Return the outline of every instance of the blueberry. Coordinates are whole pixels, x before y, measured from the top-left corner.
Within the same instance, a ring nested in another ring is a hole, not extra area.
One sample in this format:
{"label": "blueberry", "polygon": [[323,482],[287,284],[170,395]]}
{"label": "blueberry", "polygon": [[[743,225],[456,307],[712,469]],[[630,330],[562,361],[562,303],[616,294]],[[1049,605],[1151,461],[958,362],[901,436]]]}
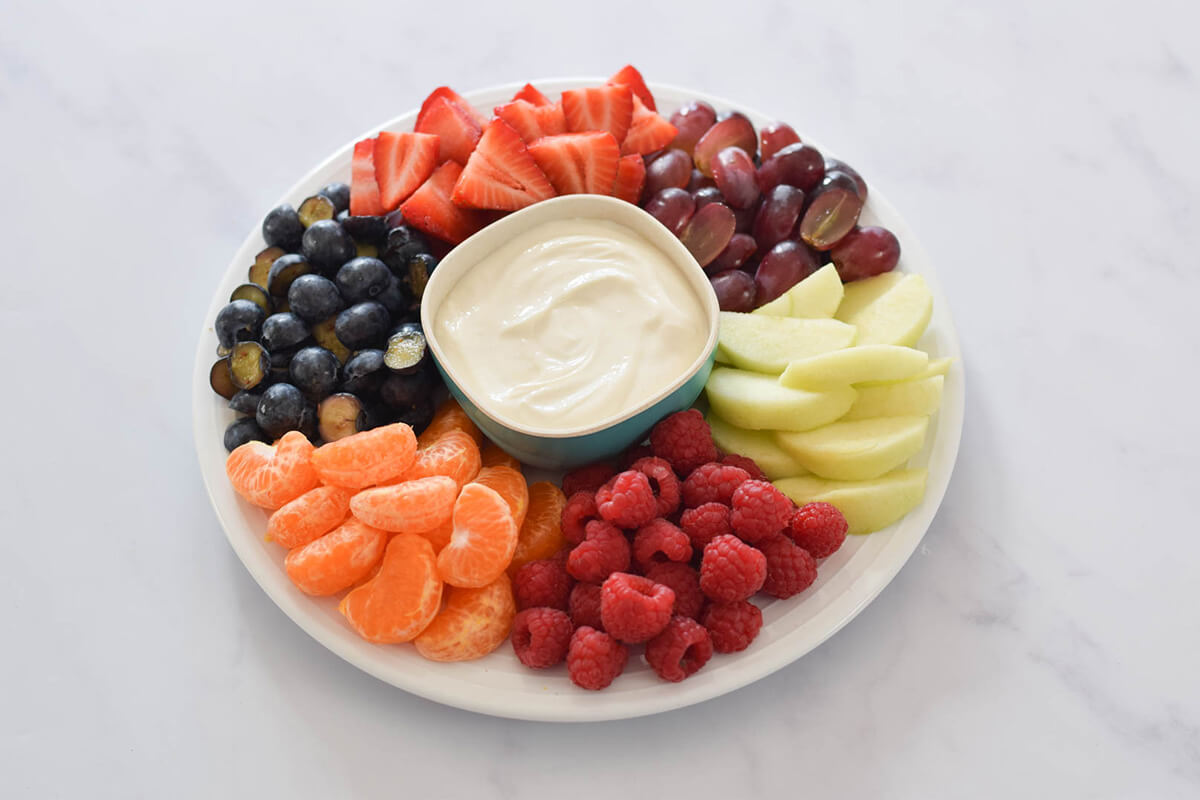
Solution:
{"label": "blueberry", "polygon": [[299,350],[292,358],[289,365],[289,376],[293,385],[309,396],[319,399],[328,395],[337,387],[340,364],[336,356],[326,348],[312,346]]}
{"label": "blueberry", "polygon": [[283,204],[269,211],[263,220],[262,227],[263,238],[269,246],[280,247],[286,250],[296,250],[300,245],[304,227],[296,210],[289,204]]}
{"label": "blueberry", "polygon": [[420,324],[416,322],[406,322],[396,327],[388,338],[385,349],[384,363],[391,370],[402,373],[412,373],[418,371],[428,363],[429,357],[426,340]]}
{"label": "blueberry", "polygon": [[406,409],[421,401],[429,398],[434,388],[434,380],[432,375],[427,369],[407,375],[395,373],[386,376],[379,387],[379,395],[382,401],[393,409]]}
{"label": "blueberry", "polygon": [[412,427],[414,432],[418,435],[428,427],[434,415],[434,410],[432,402],[429,398],[425,397],[415,403],[409,408],[397,415],[396,421],[405,423]]}
{"label": "blueberry", "polygon": [[329,199],[333,204],[337,212],[348,210],[350,202],[350,187],[344,183],[337,182],[328,184],[318,191],[319,194]]}
{"label": "blueberry", "polygon": [[385,306],[395,320],[405,317],[412,309],[412,299],[407,290],[404,283],[400,279],[389,273],[389,281],[386,288],[373,299]]}
{"label": "blueberry", "polygon": [[376,349],[365,349],[357,352],[345,363],[342,369],[342,391],[356,394],[372,392],[377,388],[384,375],[384,354],[382,350]]}
{"label": "blueberry", "polygon": [[292,253],[284,255],[276,259],[272,264],[267,277],[267,290],[272,296],[285,298],[292,282],[299,276],[313,272],[314,268],[302,255]]}
{"label": "blueberry", "polygon": [[341,266],[336,275],[337,288],[348,303],[352,304],[374,299],[386,290],[393,276],[387,266],[377,258],[367,257],[356,257]]}
{"label": "blueberry", "polygon": [[244,417],[235,420],[225,429],[223,441],[227,451],[232,451],[238,447],[250,441],[268,441],[267,437],[253,417]]}
{"label": "blueberry", "polygon": [[367,429],[367,416],[361,400],[353,394],[343,392],[324,398],[318,408],[318,424],[321,438],[327,442],[334,441]]}
{"label": "blueberry", "polygon": [[389,230],[385,246],[382,251],[381,258],[396,275],[404,280],[407,276],[407,263],[415,255],[431,252],[426,238],[419,232],[403,224]]}
{"label": "blueberry", "polygon": [[312,323],[318,322],[331,316],[343,308],[345,304],[337,286],[327,278],[318,275],[311,274],[300,276],[293,281],[287,295],[288,303],[292,312],[303,320]]}
{"label": "blueberry", "polygon": [[438,263],[435,257],[427,253],[418,253],[409,259],[404,278],[410,293],[418,301],[423,297],[423,293],[430,278]]}
{"label": "blueberry", "polygon": [[336,318],[334,330],[337,337],[350,351],[380,345],[386,336],[390,320],[390,314],[382,304],[372,301],[365,301],[352,306],[341,312]]}
{"label": "blueberry", "polygon": [[229,407],[235,411],[243,414],[254,415],[261,397],[261,392],[254,392],[247,390],[240,390],[229,400]]}
{"label": "blueberry", "polygon": [[261,326],[260,342],[273,354],[294,348],[310,336],[309,328],[301,318],[292,312],[283,312],[268,316]]}
{"label": "blueberry", "polygon": [[327,271],[335,270],[355,256],[356,250],[353,239],[337,222],[331,219],[316,221],[304,231],[302,239],[302,251],[306,259],[320,270]]}
{"label": "blueberry", "polygon": [[385,242],[389,230],[384,217],[378,216],[354,216],[348,215],[338,219],[345,229],[356,241],[379,245]]}
{"label": "blueberry", "polygon": [[300,389],[290,383],[280,382],[269,386],[262,394],[255,416],[258,425],[272,440],[278,438],[288,431],[299,430],[307,403]]}
{"label": "blueberry", "polygon": [[219,311],[215,320],[214,327],[220,346],[229,348],[238,342],[256,339],[266,316],[262,309],[254,302],[244,299],[238,299],[230,302]]}

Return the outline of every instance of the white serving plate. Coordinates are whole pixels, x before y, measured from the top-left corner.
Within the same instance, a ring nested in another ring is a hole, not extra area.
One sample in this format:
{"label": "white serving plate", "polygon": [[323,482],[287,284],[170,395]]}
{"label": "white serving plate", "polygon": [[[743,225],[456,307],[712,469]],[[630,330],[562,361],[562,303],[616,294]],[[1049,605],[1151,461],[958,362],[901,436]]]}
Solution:
{"label": "white serving plate", "polygon": [[[839,551],[821,563],[815,584],[796,598],[761,602],[765,625],[750,649],[736,654],[717,654],[696,674],[677,685],[660,681],[641,657],[631,661],[621,677],[602,692],[587,692],[572,685],[563,666],[544,671],[531,671],[518,662],[507,644],[481,660],[449,664],[426,661],[409,645],[374,645],[362,639],[345,625],[336,608],[337,598],[311,598],[294,587],[283,570],[284,550],[262,540],[268,514],[238,498],[224,476],[223,430],[235,415],[209,387],[208,374],[218,346],[211,322],[234,288],[243,282],[255,254],[264,247],[258,219],[228,266],[214,293],[199,339],[194,372],[193,405],[195,443],[204,480],[216,514],[233,549],[262,589],[292,620],[316,640],[354,666],[401,689],[446,705],[497,716],[544,721],[593,721],[637,717],[687,706],[728,693],[766,676],[805,655],[847,624],[884,589],[916,549],[941,503],[955,463],[963,423],[964,387],[960,350],[950,313],[933,267],[911,229],[873,183],[862,221],[887,226],[902,242],[901,270],[923,274],[934,296],[934,316],[919,345],[934,357],[953,357],[956,362],[946,377],[942,409],[934,418],[924,449],[910,463],[930,470],[924,502],[896,524],[869,536],[850,537]],[[328,182],[349,180],[352,143],[378,131],[361,133],[301,179],[280,201],[297,205]],[[703,92],[652,83],[659,110],[665,114],[696,98],[710,103],[718,110],[739,109],[759,128],[773,118]],[[520,83],[472,92],[465,97],[482,110],[506,102],[521,87]],[[533,82],[552,96],[565,89],[602,83],[602,79],[558,79]],[[416,109],[385,123],[379,129],[412,130]],[[827,156],[840,155],[805,137]]]}

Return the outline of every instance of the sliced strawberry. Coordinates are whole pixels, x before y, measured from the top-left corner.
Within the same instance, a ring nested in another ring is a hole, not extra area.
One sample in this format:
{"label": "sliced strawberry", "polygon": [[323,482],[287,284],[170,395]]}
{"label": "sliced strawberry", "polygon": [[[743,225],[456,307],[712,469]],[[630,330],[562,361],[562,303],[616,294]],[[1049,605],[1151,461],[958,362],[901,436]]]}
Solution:
{"label": "sliced strawberry", "polygon": [[612,191],[613,196],[634,204],[638,204],[644,184],[646,173],[644,158],[638,154],[632,154],[621,157],[618,162],[617,171]]}
{"label": "sliced strawberry", "polygon": [[443,86],[435,89],[423,102],[416,121],[419,123],[434,100],[440,97],[456,104],[469,114],[481,127],[488,120],[475,109],[460,95],[448,87]]}
{"label": "sliced strawberry", "polygon": [[436,169],[432,174],[400,207],[406,223],[444,241],[457,244],[482,228],[486,221],[479,212],[460,208],[450,200],[455,184],[464,168],[453,161],[447,161]]}
{"label": "sliced strawberry", "polygon": [[563,91],[562,102],[568,130],[576,132],[601,130],[610,132],[619,144],[623,141],[632,119],[633,107],[633,93],[627,86],[605,86]]}
{"label": "sliced strawberry", "polygon": [[444,97],[435,97],[423,108],[414,128],[416,132],[437,135],[440,143],[438,157],[439,162],[451,159],[465,165],[481,134],[481,126],[469,113],[456,103]]}
{"label": "sliced strawberry", "polygon": [[494,108],[494,114],[509,124],[527,144],[541,137],[565,133],[566,129],[565,118],[560,104],[556,103],[548,105],[538,106],[524,100],[518,100]]}
{"label": "sliced strawberry", "polygon": [[547,176],[559,194],[586,193],[610,195],[616,177],[620,155],[619,148],[611,134],[603,131],[592,131],[543,137],[529,145],[529,150],[538,165]]}
{"label": "sliced strawberry", "polygon": [[549,105],[553,102],[538,89],[528,82],[514,95],[513,100],[525,100],[536,106]]}
{"label": "sliced strawberry", "polygon": [[651,110],[656,112],[656,103],[642,76],[638,70],[631,65],[627,65],[607,80],[607,84],[625,86],[631,89],[635,96],[641,99],[645,106]]}
{"label": "sliced strawberry", "polygon": [[377,216],[386,213],[381,200],[380,191],[376,178],[374,155],[376,140],[372,138],[357,142],[354,147],[352,162],[352,174],[350,204],[350,214],[357,216]]}
{"label": "sliced strawberry", "polygon": [[425,181],[433,171],[438,162],[439,136],[424,133],[394,132],[383,131],[378,135],[374,151],[375,172],[384,211],[392,211]]}
{"label": "sliced strawberry", "polygon": [[639,97],[634,96],[632,120],[622,146],[622,154],[648,154],[666,146],[673,141],[677,133],[677,128],[661,116],[644,105]]}
{"label": "sliced strawberry", "polygon": [[478,144],[453,189],[453,202],[472,208],[507,210],[515,210],[554,196],[556,191],[537,165],[518,133],[502,119],[493,119],[485,128]]}

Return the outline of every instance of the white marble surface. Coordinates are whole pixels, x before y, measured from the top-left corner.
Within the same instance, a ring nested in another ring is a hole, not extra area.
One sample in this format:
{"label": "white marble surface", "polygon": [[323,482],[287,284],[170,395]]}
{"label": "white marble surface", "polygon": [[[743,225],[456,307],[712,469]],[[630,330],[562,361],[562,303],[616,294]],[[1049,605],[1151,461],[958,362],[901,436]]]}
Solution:
{"label": "white marble surface", "polygon": [[[1194,327],[1200,246],[1200,56],[1195,45],[1200,9],[1194,2],[778,3],[773,5],[610,3],[586,13],[570,4],[481,4],[468,25],[441,23],[442,6],[273,3],[76,4],[7,1],[0,16],[0,215],[3,226],[0,332],[6,347],[0,454],[0,779],[7,797],[494,797],[605,796],[634,785],[647,796],[992,797],[1200,797],[1200,601],[1196,504],[1200,339]],[[225,542],[204,494],[191,446],[189,383],[193,345],[215,279],[247,229],[309,165],[356,133],[415,104],[435,82],[464,89],[544,75],[607,74],[630,59],[655,81],[697,86],[776,114],[842,151],[902,209],[939,265],[965,349],[969,408],[960,461],[943,508],[917,556],[859,619],[806,658],[758,684],[695,708],[643,720],[575,727],[516,723],[450,710],[401,693],[348,667],[291,624],[258,589]]]}

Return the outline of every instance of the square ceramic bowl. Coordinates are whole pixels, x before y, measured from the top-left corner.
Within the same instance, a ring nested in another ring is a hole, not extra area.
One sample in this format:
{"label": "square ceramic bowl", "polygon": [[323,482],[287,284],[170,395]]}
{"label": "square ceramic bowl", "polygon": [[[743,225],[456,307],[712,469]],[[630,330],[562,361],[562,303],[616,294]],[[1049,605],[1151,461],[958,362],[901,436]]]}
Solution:
{"label": "square ceramic bowl", "polygon": [[[642,440],[656,421],[669,414],[690,407],[702,390],[713,367],[718,335],[719,309],[717,298],[705,273],[679,239],[647,212],[631,204],[611,197],[592,195],[570,195],[544,201],[496,221],[454,248],[435,269],[422,297],[421,321],[429,348],[450,392],[487,437],[525,464],[553,470],[563,470],[613,456]],[[556,433],[517,424],[489,412],[483,398],[464,379],[439,342],[434,322],[439,308],[460,279],[480,261],[509,240],[543,223],[571,219],[599,219],[617,223],[636,233],[667,256],[696,293],[707,321],[708,336],[699,356],[683,373],[673,377],[658,393],[641,404],[609,417],[595,420],[587,427]]]}

